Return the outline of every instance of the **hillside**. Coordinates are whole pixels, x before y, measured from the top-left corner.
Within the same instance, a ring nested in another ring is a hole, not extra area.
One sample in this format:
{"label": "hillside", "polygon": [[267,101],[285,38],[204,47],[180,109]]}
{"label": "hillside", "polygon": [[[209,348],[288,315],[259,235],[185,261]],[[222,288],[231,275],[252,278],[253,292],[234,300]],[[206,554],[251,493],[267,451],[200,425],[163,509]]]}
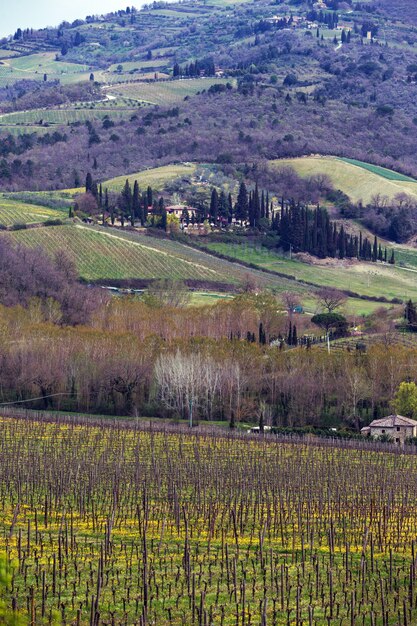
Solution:
{"label": "hillside", "polygon": [[[415,129],[417,93],[415,35],[406,13],[397,12],[395,20],[374,0],[367,3],[332,2],[324,13],[311,8],[311,3],[283,1],[276,5],[265,1],[229,2],[188,2],[152,5],[139,10],[125,10],[37,31],[17,31],[12,39],[0,42],[0,137],[4,142],[0,157],[0,186],[13,190],[72,188],[77,177],[84,179],[93,161],[100,181],[175,162],[211,162],[239,167],[268,160],[292,158],[308,154],[332,155],[391,168],[408,176],[417,176],[415,157],[417,146]],[[353,198],[367,200],[370,193],[364,186],[373,188],[381,182],[372,179],[359,184]],[[398,187],[385,184],[387,195],[392,197]]]}
{"label": "hillside", "polygon": [[301,177],[306,177],[323,174],[329,177],[334,187],[341,190],[354,202],[370,203],[373,197],[378,194],[386,196],[391,200],[398,194],[405,193],[412,197],[417,203],[417,180],[414,181],[390,170],[374,167],[366,163],[356,162],[335,157],[323,156],[307,156],[300,158],[275,160],[271,162],[275,168],[292,167]]}
{"label": "hillside", "polygon": [[107,284],[122,282],[144,284],[150,281],[166,278],[174,280],[185,280],[191,285],[206,285],[214,289],[224,286],[231,290],[241,288],[248,282],[263,288],[269,288],[279,291],[291,288],[301,292],[307,290],[306,286],[294,286],[293,282],[282,277],[270,275],[213,257],[206,253],[174,241],[108,228],[95,228],[79,225],[67,225],[29,230],[20,230],[2,235],[10,238],[17,243],[33,247],[39,246],[51,255],[63,249],[73,259],[81,278],[87,281],[103,282]]}

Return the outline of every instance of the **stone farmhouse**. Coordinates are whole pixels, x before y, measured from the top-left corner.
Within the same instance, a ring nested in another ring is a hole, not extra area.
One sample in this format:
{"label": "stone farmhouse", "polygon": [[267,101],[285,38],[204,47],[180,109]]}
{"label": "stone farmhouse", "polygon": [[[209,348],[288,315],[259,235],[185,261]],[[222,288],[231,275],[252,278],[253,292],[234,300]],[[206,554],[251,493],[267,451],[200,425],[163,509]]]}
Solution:
{"label": "stone farmhouse", "polygon": [[390,416],[372,421],[370,425],[361,429],[361,433],[366,436],[370,436],[374,438],[380,437],[385,435],[391,438],[397,444],[402,445],[405,443],[406,439],[417,436],[417,421],[410,418],[399,415],[390,415]]}

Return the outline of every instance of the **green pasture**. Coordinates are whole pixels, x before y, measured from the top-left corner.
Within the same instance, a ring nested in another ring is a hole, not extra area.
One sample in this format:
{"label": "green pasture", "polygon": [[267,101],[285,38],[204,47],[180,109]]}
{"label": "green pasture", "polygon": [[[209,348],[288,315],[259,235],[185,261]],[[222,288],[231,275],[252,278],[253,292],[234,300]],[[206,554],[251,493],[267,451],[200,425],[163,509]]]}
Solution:
{"label": "green pasture", "polygon": [[417,270],[386,264],[343,261],[334,261],[327,264],[310,264],[302,262],[263,248],[257,249],[250,245],[240,244],[211,243],[207,246],[213,250],[246,262],[255,264],[266,269],[294,276],[297,280],[306,281],[319,285],[333,287],[373,297],[398,298],[403,300],[408,298],[417,299]]}
{"label": "green pasture", "polygon": [[378,194],[392,198],[400,193],[406,193],[411,196],[417,201],[417,182],[412,182],[411,178],[405,177],[395,172],[374,166],[365,167],[349,161],[349,160],[326,156],[310,156],[304,157],[274,160],[270,162],[273,168],[279,169],[285,167],[292,167],[300,177],[308,177],[323,174],[327,175],[336,189],[340,189],[355,202],[361,201],[365,204],[370,203],[373,197]]}

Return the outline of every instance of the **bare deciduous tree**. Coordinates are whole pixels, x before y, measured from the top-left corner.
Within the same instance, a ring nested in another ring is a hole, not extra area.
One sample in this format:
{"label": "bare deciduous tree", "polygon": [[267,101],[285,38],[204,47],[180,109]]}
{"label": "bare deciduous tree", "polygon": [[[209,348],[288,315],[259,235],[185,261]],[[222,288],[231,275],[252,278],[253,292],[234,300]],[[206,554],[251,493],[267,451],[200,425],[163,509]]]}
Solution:
{"label": "bare deciduous tree", "polygon": [[337,289],[329,287],[323,287],[316,292],[317,297],[320,308],[325,309],[326,312],[331,313],[342,306],[345,302],[347,298],[346,298],[345,294]]}
{"label": "bare deciduous tree", "polygon": [[192,427],[194,414],[198,411],[211,413],[216,394],[219,387],[219,372],[215,361],[210,357],[205,357],[200,353],[183,354],[179,350],[174,354],[162,355],[157,359],[154,372],[158,388],[158,396],[163,405],[169,409],[174,411],[182,417],[187,417]]}

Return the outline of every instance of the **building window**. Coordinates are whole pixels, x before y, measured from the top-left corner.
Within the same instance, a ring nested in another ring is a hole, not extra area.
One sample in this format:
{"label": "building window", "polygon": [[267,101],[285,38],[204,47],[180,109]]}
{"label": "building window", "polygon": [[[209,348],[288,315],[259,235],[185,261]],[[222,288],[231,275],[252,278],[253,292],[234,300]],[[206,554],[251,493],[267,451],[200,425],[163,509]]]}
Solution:
{"label": "building window", "polygon": [[396,443],[399,443],[400,441],[400,439],[398,438],[396,438]]}
{"label": "building window", "polygon": [[383,428],[382,430],[382,434],[385,434],[385,430]]}
{"label": "building window", "polygon": [[397,432],[400,432],[400,427],[397,427]]}

